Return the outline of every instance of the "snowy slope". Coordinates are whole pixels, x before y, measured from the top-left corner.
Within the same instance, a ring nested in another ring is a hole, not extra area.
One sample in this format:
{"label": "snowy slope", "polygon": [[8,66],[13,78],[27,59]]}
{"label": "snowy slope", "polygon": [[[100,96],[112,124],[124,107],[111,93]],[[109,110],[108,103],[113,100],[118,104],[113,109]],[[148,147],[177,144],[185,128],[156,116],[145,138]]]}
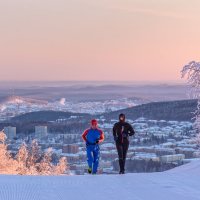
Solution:
{"label": "snowy slope", "polygon": [[10,176],[0,175],[0,200],[105,200],[171,200],[200,200],[200,161],[193,162],[170,171],[161,173],[143,174],[110,175],[82,176],[62,176],[58,177],[32,176]]}

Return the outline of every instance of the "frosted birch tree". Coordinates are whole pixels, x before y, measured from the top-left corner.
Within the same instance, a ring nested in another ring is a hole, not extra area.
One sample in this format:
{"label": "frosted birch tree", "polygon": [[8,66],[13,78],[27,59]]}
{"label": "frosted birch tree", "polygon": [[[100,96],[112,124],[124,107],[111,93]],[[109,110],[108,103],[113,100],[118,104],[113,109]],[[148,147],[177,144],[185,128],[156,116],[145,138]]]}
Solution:
{"label": "frosted birch tree", "polygon": [[67,161],[66,157],[61,157],[63,158],[60,158],[59,162],[55,168],[55,174],[57,175],[67,173],[65,174],[69,174],[69,170]]}
{"label": "frosted birch tree", "polygon": [[7,149],[7,146],[5,142],[6,140],[6,136],[4,132],[2,130],[0,133],[0,172],[3,174],[16,174],[17,168],[17,163],[12,157],[10,153]]}
{"label": "frosted birch tree", "polygon": [[43,156],[43,157],[39,165],[39,173],[43,175],[52,175],[54,172],[54,167],[51,162],[52,160],[52,150],[50,147],[45,153]]}
{"label": "frosted birch tree", "polygon": [[27,166],[29,169],[29,174],[32,175],[38,175],[39,173],[38,174],[39,163],[41,156],[41,150],[38,144],[37,140],[33,140],[28,150],[29,150],[28,153]]}
{"label": "frosted birch tree", "polygon": [[194,127],[195,128],[197,132],[196,137],[194,140],[198,147],[200,151],[200,62],[197,62],[193,61],[184,66],[181,72],[182,76],[182,78],[184,78],[186,77],[188,85],[190,86],[190,90],[192,97],[197,99],[197,108],[194,114],[195,118]]}
{"label": "frosted birch tree", "polygon": [[16,157],[18,164],[18,171],[17,169],[18,174],[24,175],[28,174],[27,159],[28,161],[28,152],[27,147],[25,143],[23,143],[20,148],[16,156]]}
{"label": "frosted birch tree", "polygon": [[43,154],[36,140],[33,140],[33,141],[30,146],[28,146],[24,143],[21,145],[16,155],[17,156],[12,156],[10,152],[8,151],[6,141],[6,136],[4,132],[0,130],[0,174],[10,174],[31,175],[55,175],[66,174],[70,171],[69,170],[66,158],[64,157],[60,158],[59,162],[57,165],[52,163],[52,148],[49,149],[44,153]]}

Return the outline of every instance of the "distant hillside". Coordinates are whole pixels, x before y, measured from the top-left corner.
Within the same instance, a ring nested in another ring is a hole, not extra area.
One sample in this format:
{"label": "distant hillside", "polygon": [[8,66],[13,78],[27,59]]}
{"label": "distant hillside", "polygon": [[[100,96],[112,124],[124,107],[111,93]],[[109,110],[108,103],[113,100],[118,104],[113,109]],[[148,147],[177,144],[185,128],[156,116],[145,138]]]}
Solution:
{"label": "distant hillside", "polygon": [[65,119],[71,117],[71,116],[84,117],[86,118],[90,116],[89,114],[72,113],[68,112],[54,111],[39,111],[37,112],[33,112],[20,115],[15,117],[11,119],[11,122],[15,122],[19,121],[23,122],[28,121],[26,122],[35,121],[43,121],[45,122],[50,121],[54,121],[58,119]]}
{"label": "distant hillside", "polygon": [[[149,119],[160,120],[166,120],[187,121],[191,121],[191,118],[193,118],[193,114],[192,114],[195,110],[197,106],[197,100],[182,100],[180,101],[157,102],[155,102],[141,105],[121,110],[103,114],[103,116],[107,119],[117,119],[119,114],[121,113],[125,113],[127,117],[128,118],[134,120],[139,118],[142,117]],[[33,121],[43,121],[45,122],[50,121],[54,121],[58,119],[68,118],[71,116],[76,116],[80,117],[80,116],[84,117],[85,120],[89,120],[93,117],[99,117],[99,115],[97,116],[92,116],[88,114],[75,113],[56,111],[40,111],[38,112],[34,112],[28,113],[18,116],[15,117],[11,119],[11,122],[22,121],[20,122]]]}
{"label": "distant hillside", "polygon": [[106,117],[106,119],[117,119],[119,114],[124,112],[127,116],[127,118],[134,120],[138,118],[143,117],[148,119],[161,120],[166,120],[187,121],[191,121],[191,120],[194,116],[192,113],[196,110],[197,104],[197,100],[180,100],[182,101],[177,101],[159,102],[155,102],[141,105],[130,108],[125,109],[104,114],[104,117]]}

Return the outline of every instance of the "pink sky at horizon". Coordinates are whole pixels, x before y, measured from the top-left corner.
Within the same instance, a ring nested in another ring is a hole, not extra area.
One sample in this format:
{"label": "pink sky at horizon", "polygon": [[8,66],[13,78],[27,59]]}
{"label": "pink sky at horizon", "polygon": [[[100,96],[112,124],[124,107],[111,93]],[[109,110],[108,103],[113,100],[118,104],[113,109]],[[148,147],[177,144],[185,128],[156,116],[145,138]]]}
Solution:
{"label": "pink sky at horizon", "polygon": [[39,80],[63,80],[67,80],[122,81],[180,81],[180,71],[182,66],[192,60],[199,61],[200,49],[200,0],[128,0],[103,0],[99,1],[85,0],[1,0],[0,5],[0,11],[1,15],[0,22],[0,74],[1,80],[28,80],[32,81]]}

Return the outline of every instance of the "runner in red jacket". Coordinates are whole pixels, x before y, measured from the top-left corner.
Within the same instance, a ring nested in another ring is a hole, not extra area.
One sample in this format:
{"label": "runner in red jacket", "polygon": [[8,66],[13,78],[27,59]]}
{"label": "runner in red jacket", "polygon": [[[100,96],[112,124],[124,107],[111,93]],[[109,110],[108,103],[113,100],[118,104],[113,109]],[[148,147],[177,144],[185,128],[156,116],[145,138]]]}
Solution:
{"label": "runner in red jacket", "polygon": [[98,169],[99,162],[99,158],[100,152],[99,143],[103,142],[104,140],[104,134],[102,130],[98,128],[98,124],[97,120],[93,119],[92,121],[91,119],[91,128],[88,129],[83,132],[82,137],[86,144],[87,157],[88,165],[88,173],[96,174]]}

